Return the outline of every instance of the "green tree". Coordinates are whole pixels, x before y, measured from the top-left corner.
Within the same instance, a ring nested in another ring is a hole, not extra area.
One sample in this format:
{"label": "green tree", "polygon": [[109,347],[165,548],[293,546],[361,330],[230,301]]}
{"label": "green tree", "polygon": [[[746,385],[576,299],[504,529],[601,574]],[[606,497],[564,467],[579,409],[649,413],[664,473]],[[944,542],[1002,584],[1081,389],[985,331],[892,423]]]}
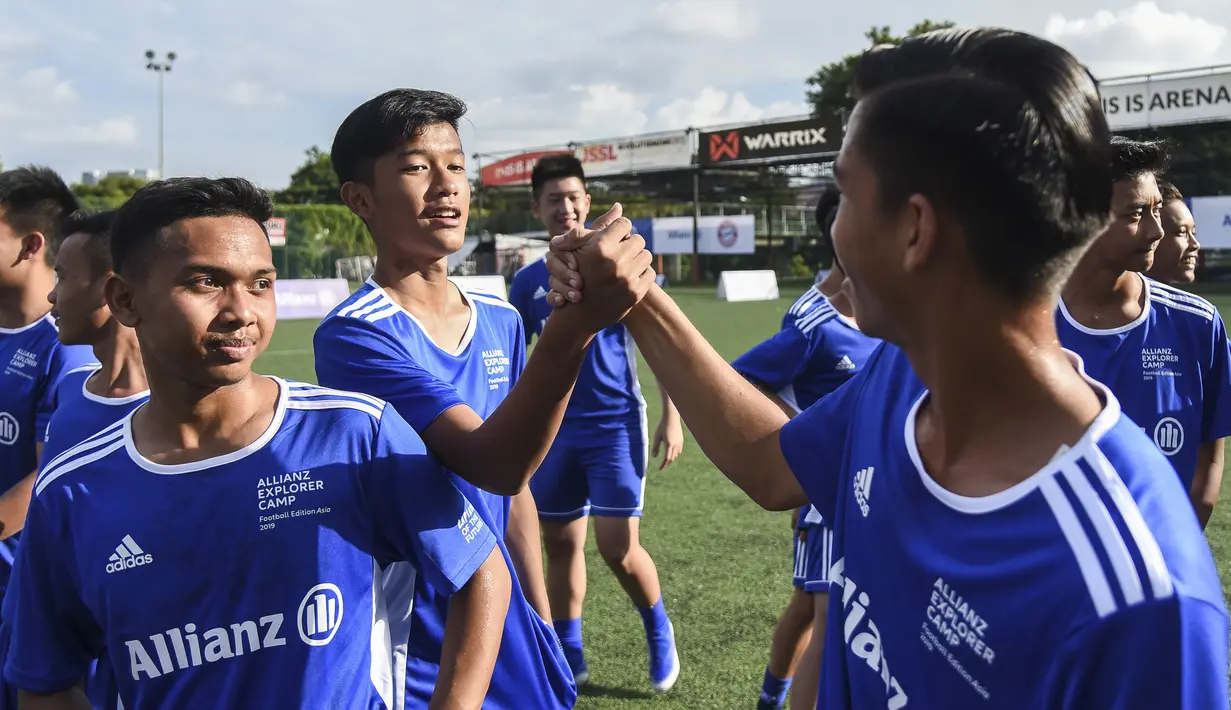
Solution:
{"label": "green tree", "polygon": [[144,185],[146,181],[129,175],[107,175],[93,185],[79,184],[73,185],[72,189],[79,199],[83,209],[110,209],[119,207],[135,192]]}
{"label": "green tree", "polygon": [[[846,115],[853,109],[855,102],[853,95],[854,67],[862,54],[856,53],[823,66],[807,80],[808,89],[807,98],[814,114],[822,116],[833,115]],[[887,44],[897,44],[907,37],[912,37],[935,30],[951,28],[955,23],[948,21],[937,22],[930,20],[924,20],[909,29],[905,36],[894,35],[889,26],[872,27],[865,34],[871,47]]]}
{"label": "green tree", "polygon": [[306,161],[292,174],[289,186],[276,194],[275,201],[284,204],[342,204],[340,193],[340,182],[333,169],[329,154],[320,150],[316,145],[305,151]]}

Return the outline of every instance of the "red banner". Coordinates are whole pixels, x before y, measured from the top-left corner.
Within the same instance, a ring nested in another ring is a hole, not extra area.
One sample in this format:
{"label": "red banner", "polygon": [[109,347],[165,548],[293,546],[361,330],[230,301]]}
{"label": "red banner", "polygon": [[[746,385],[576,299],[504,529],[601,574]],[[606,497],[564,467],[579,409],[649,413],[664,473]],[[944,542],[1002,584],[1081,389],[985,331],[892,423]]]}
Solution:
{"label": "red banner", "polygon": [[489,165],[483,166],[481,172],[481,181],[484,186],[498,186],[522,184],[529,184],[534,165],[543,157],[559,154],[570,154],[569,150],[552,150],[519,154]]}

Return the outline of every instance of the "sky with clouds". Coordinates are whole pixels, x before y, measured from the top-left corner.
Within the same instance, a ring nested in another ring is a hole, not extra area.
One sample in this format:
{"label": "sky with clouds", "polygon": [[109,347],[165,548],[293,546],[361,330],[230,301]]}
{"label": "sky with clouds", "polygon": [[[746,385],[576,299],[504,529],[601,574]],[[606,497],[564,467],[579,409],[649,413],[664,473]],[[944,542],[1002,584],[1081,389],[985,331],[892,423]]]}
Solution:
{"label": "sky with clouds", "polygon": [[818,66],[865,47],[864,32],[874,24],[903,29],[926,17],[964,25],[999,25],[1046,36],[1073,50],[1100,78],[1231,63],[1231,0],[1038,0],[1034,2],[947,0],[857,0],[834,12],[834,4],[805,0],[603,0],[468,0],[446,4],[395,0],[212,0],[206,3],[165,0],[0,2],[0,161],[9,166],[32,162],[47,163],[75,182],[84,171],[157,166],[157,76],[145,68],[146,49],[179,54],[166,81],[166,169],[168,174],[243,175],[271,188],[284,186],[309,145],[327,149],[339,121],[360,102],[395,85],[439,89],[462,96],[472,108],[461,133],[468,152],[491,153],[654,131],[770,118],[804,113],[805,80]]}

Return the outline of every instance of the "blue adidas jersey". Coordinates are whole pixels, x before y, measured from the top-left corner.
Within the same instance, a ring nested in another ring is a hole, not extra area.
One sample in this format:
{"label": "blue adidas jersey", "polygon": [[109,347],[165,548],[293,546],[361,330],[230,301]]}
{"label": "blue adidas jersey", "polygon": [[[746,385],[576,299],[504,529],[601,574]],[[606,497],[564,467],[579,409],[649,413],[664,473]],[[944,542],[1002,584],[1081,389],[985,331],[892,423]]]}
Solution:
{"label": "blue adidas jersey", "polygon": [[1113,393],[1094,383],[1106,405],[1082,439],[1028,479],[996,495],[971,499],[943,489],[925,470],[915,441],[916,415],[927,394],[901,350],[887,344],[873,354],[862,373],[788,423],[781,433],[781,450],[804,489],[835,530],[828,628],[819,706],[824,709],[887,708],[1114,710],[1169,708],[1188,710],[1228,707],[1228,618],[1212,556],[1183,490],[1162,454],[1121,411]]}
{"label": "blue adidas jersey", "polygon": [[1171,462],[1187,490],[1192,485],[1201,445],[1231,435],[1231,348],[1220,312],[1207,300],[1142,276],[1146,304],[1140,317],[1124,327],[1105,330],[1088,329],[1075,321],[1061,302],[1057,315],[1057,328],[1062,344],[1082,357],[1089,375],[1108,386],[1120,400],[1124,412],[1141,427]]}
{"label": "blue adidas jersey", "polygon": [[[645,406],[637,374],[636,347],[625,325],[616,324],[598,333],[589,346],[565,414],[565,421],[640,416]],[[549,288],[549,276],[544,259],[538,259],[523,267],[514,275],[509,292],[509,301],[521,315],[527,346],[534,335],[541,335],[544,325],[552,310],[546,299]]]}
{"label": "blue adidas jersey", "polygon": [[853,322],[841,315],[824,295],[813,287],[800,297],[783,316],[781,328],[776,334],[751,349],[733,363],[734,369],[746,378],[776,392],[784,401],[800,412],[837,388],[856,374],[881,341],[861,333]]}
{"label": "blue adidas jersey", "polygon": [[[47,437],[43,451],[42,468],[46,468],[59,454],[122,419],[148,399],[148,391],[121,398],[110,398],[97,395],[86,389],[86,382],[101,366],[96,362],[75,369],[65,374],[57,389],[57,405],[47,428]],[[117,691],[111,665],[104,648],[104,656],[96,668],[92,670],[86,688],[92,704],[97,709],[104,710],[114,707]],[[2,669],[11,639],[11,626],[15,618],[18,594],[6,596],[0,609],[0,669]]]}
{"label": "blue adidas jersey", "polygon": [[[37,444],[45,442],[47,426],[56,407],[58,384],[67,372],[94,360],[92,349],[82,346],[61,346],[54,320],[48,315],[24,327],[13,329],[0,329],[0,402],[0,494],[37,470]],[[4,593],[11,570],[19,536],[0,542],[0,594]]]}
{"label": "blue adidas jersey", "polygon": [[47,426],[43,457],[44,464],[67,449],[119,420],[148,400],[149,390],[126,397],[104,397],[91,392],[85,387],[89,378],[100,369],[100,365],[96,362],[75,369],[66,373],[58,388],[56,409]]}
{"label": "blue adidas jersey", "polygon": [[131,415],[71,448],[44,467],[36,483],[18,564],[18,610],[5,675],[13,685],[42,693],[59,691],[75,683],[104,648],[113,662],[123,706],[128,709],[240,707],[395,709],[403,706],[394,682],[393,654],[400,650],[388,632],[398,613],[381,589],[382,568],[405,563],[442,590],[458,590],[488,557],[496,541],[490,529],[395,410],[376,398],[277,380],[281,391],[272,422],[259,439],[240,451],[185,465],[156,464],[142,457],[133,445]]}
{"label": "blue adidas jersey", "polygon": [[61,346],[53,319],[48,315],[24,327],[15,329],[0,329],[0,411],[0,492],[6,491],[37,468],[36,443],[45,442],[47,426],[56,407],[56,393],[59,382],[67,372],[95,361],[91,349],[83,346]]}
{"label": "blue adidas jersey", "polygon": [[[470,322],[460,344],[445,349],[433,342],[416,318],[394,301],[371,279],[323,320],[314,337],[317,378],[322,384],[366,392],[390,402],[421,433],[444,411],[464,402],[485,420],[505,398],[525,366],[525,341],[518,313],[500,298],[460,289],[470,309]],[[482,491],[454,474],[453,483],[480,506],[485,521],[499,534],[498,542],[515,581],[498,660],[484,707],[490,710],[573,707],[577,692],[554,630],[540,618],[524,597],[503,541],[511,499]],[[448,597],[424,578],[410,579],[395,569],[386,576],[386,587],[392,596],[405,595],[409,640],[406,662],[407,704],[412,707],[424,707],[439,665]]]}
{"label": "blue adidas jersey", "polygon": [[[863,334],[854,323],[840,314],[829,300],[815,288],[809,288],[784,314],[779,331],[738,358],[731,366],[746,379],[772,390],[798,413],[849,380],[858,372],[881,341]],[[806,506],[800,510],[797,526],[806,529],[823,523],[823,518],[813,506]]]}

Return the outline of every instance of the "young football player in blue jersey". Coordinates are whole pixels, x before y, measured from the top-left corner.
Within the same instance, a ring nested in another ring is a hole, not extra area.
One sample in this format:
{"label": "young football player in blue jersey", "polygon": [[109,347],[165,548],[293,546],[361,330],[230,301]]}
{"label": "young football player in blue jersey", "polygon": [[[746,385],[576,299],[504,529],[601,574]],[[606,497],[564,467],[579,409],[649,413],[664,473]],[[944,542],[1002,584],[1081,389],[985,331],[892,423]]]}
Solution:
{"label": "young football player in blue jersey", "polygon": [[[469,205],[469,184],[457,126],[465,111],[465,103],[445,93],[395,88],[355,108],[339,128],[330,153],[346,204],[367,224],[377,250],[374,276],[321,323],[314,337],[317,379],[323,384],[365,392],[389,401],[421,435],[429,448],[455,474],[454,484],[475,500],[517,579],[504,629],[504,638],[485,708],[572,707],[577,690],[557,637],[546,620],[550,614],[544,585],[537,513],[530,491],[523,486],[551,443],[590,339],[605,326],[620,319],[654,278],[642,239],[629,236],[630,224],[614,213],[599,221],[608,250],[622,261],[600,287],[606,298],[603,307],[559,319],[527,363],[519,314],[500,298],[464,291],[447,279],[447,257],[463,244]],[[404,599],[410,625],[404,674],[409,706],[424,705],[439,662],[448,592],[429,578],[389,575],[385,586],[391,596]]]}
{"label": "young football player in blue jersey", "polygon": [[104,288],[113,271],[110,249],[110,228],[115,216],[115,209],[95,212],[76,212],[69,216],[61,230],[65,238],[57,245],[55,261],[56,284],[48,296],[61,344],[89,346],[97,362],[80,367],[66,374],[60,386],[57,410],[52,414],[43,456],[46,463],[72,445],[121,419],[148,398],[149,390],[136,332],[115,319],[106,303]]}
{"label": "young football player in blue jersey", "polygon": [[[108,234],[115,213],[114,209],[95,212],[74,212],[65,219],[59,231],[60,241],[54,244],[56,284],[48,296],[62,345],[90,347],[97,362],[66,372],[58,387],[57,405],[48,427],[42,458],[45,468],[64,450],[121,419],[148,398],[148,389],[135,331],[114,319],[104,299],[104,284],[112,272]],[[93,708],[105,710],[115,707],[117,696],[113,672],[105,653],[87,679],[86,690]],[[18,595],[5,597],[0,613],[0,670],[5,662]]]}
{"label": "young football player in blue jersey", "polygon": [[[863,333],[886,340],[857,376],[792,420],[729,367],[664,292],[655,287],[624,319],[651,367],[665,383],[699,445],[723,473],[766,509],[787,510],[810,501],[835,528],[832,594],[818,706],[827,709],[902,708],[1205,709],[1228,704],[1228,618],[1214,562],[1186,495],[1163,454],[1121,410],[1115,394],[1083,372],[1080,359],[1060,347],[1054,318],[1060,290],[1086,246],[1106,227],[1112,195],[1110,134],[1093,77],[1068,51],[1037,37],[1004,29],[937,31],[866,52],[853,69],[857,99],[834,170],[843,197],[832,235],[846,275],[843,285]],[[581,300],[587,274],[607,267],[583,236],[553,240],[551,301],[568,309]]]}
{"label": "young football player in blue jersey", "polygon": [[1166,284],[1187,284],[1195,281],[1200,244],[1197,238],[1195,220],[1181,192],[1172,183],[1160,182],[1159,188],[1162,199],[1160,218],[1163,236],[1154,250],[1153,263],[1145,273],[1151,278]]}
{"label": "young football player in blue jersey", "polygon": [[377,398],[257,375],[250,367],[270,341],[276,316],[273,260],[263,224],[273,210],[268,194],[242,179],[182,178],[151,183],[138,190],[116,215],[110,244],[116,272],[104,286],[108,307],[118,322],[135,329],[150,388],[150,400],[124,419],[77,444],[44,466],[36,482],[15,577],[18,606],[5,676],[21,690],[22,708],[80,708],[86,703],[78,682],[101,651],[110,656],[125,709],[246,707],[392,709],[404,707],[393,661],[404,648],[390,634],[406,610],[381,592],[383,572],[397,567],[451,592],[440,671],[430,708],[481,708],[498,651],[511,580],[488,526],[395,410]]}
{"label": "young football player in blue jersey", "polygon": [[[65,373],[92,361],[88,347],[61,347],[46,297],[55,284],[51,243],[58,238],[61,220],[77,209],[77,198],[57,174],[46,167],[26,166],[0,173],[0,380],[0,540],[11,537],[21,530],[48,423],[55,408],[56,387]],[[0,595],[7,582],[16,541],[0,541]]]}
{"label": "young football player in blue jersey", "polygon": [[[666,613],[656,565],[639,540],[649,452],[656,458],[663,448],[662,470],[682,451],[683,433],[678,412],[661,386],[663,412],[649,451],[646,406],[637,376],[636,349],[624,325],[616,323],[600,332],[591,344],[555,442],[530,483],[542,525],[547,562],[547,587],[554,625],[579,686],[589,679],[582,643],[582,612],[586,589],[585,546],[589,515],[594,514],[597,549],[641,615],[646,633],[652,687],[659,693],[670,689],[678,678],[679,664],[672,625]],[[532,210],[552,235],[564,234],[585,224],[591,202],[580,161],[572,154],[545,157],[534,166],[531,178]],[[510,286],[509,299],[521,314],[527,346],[533,336],[541,334],[552,309],[545,297],[550,287],[545,263],[540,258],[517,271]]]}
{"label": "young football player in blue jersey", "polygon": [[1057,327],[1062,344],[1082,357],[1087,373],[1113,390],[1127,415],[1139,425],[1169,459],[1189,493],[1202,527],[1208,522],[1219,494],[1224,468],[1224,438],[1231,434],[1231,345],[1219,310],[1203,298],[1143,276],[1140,272],[1149,270],[1164,234],[1161,218],[1163,200],[1156,180],[1168,162],[1163,144],[1115,137],[1112,144],[1115,151],[1112,221],[1083,257],[1065,287],[1057,316]]}
{"label": "young football player in blue jersey", "polygon": [[[780,331],[737,359],[731,366],[778,404],[789,417],[794,417],[856,375],[881,341],[863,335],[853,320],[851,304],[840,288],[845,275],[836,256],[824,280],[803,294],[784,314]],[[808,505],[792,512],[792,527],[795,533],[793,577],[794,592],[776,625],[757,710],[776,710],[783,707],[789,689],[793,708],[815,708],[828,604],[829,570],[833,554],[831,529],[814,506]],[[835,187],[823,193],[816,214],[822,248],[833,255],[830,232],[841,196]]]}

